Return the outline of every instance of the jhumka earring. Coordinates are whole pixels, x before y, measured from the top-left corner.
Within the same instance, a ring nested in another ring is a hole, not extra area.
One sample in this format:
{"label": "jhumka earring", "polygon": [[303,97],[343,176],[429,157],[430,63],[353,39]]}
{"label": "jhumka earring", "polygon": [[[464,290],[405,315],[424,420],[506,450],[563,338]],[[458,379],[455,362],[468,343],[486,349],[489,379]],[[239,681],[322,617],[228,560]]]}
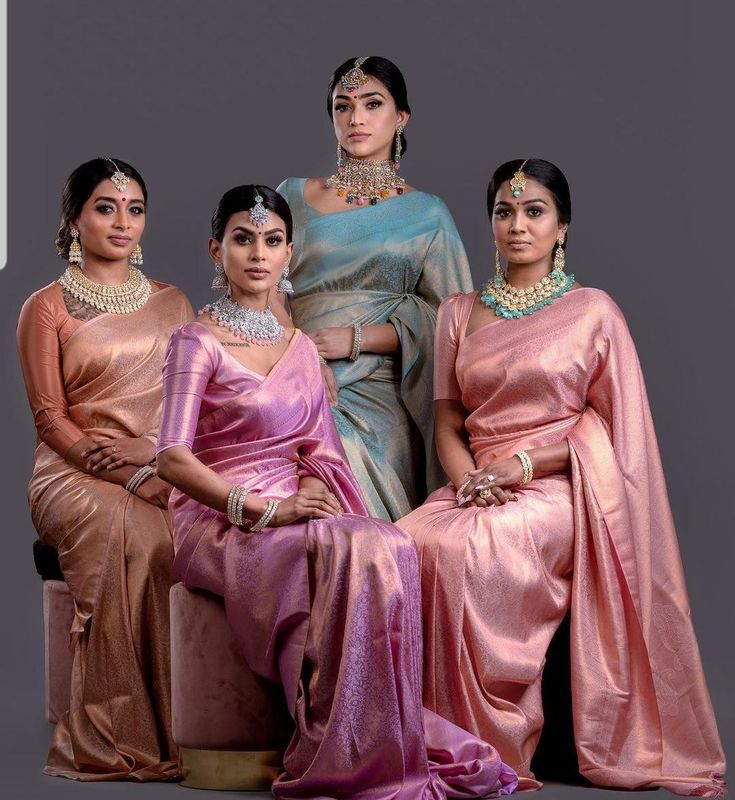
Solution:
{"label": "jhumka earring", "polygon": [[79,231],[75,228],[71,228],[70,233],[72,237],[72,241],[69,247],[68,256],[68,264],[82,264],[82,250],[79,241]]}
{"label": "jhumka earring", "polygon": [[228,288],[229,284],[226,277],[224,267],[222,263],[217,262],[215,265],[215,276],[210,287],[214,290],[223,289]]}
{"label": "jhumka earring", "polygon": [[561,274],[565,268],[565,252],[563,246],[565,238],[565,233],[560,233],[557,240],[557,244],[553,260],[554,271]]}
{"label": "jhumka earring", "polygon": [[292,283],[287,279],[289,275],[290,271],[288,264],[285,264],[282,274],[276,285],[277,292],[284,294],[292,294],[294,291]]}
{"label": "jhumka earring", "polygon": [[137,267],[141,266],[143,263],[143,254],[142,249],[139,243],[135,246],[129,257],[129,265]]}
{"label": "jhumka earring", "polygon": [[400,168],[401,150],[402,151],[401,141],[401,137],[403,133],[404,127],[403,125],[398,125],[395,136],[394,168],[397,170]]}
{"label": "jhumka earring", "polygon": [[510,180],[509,183],[513,197],[519,197],[526,187],[526,177],[523,170],[528,160],[526,158]]}

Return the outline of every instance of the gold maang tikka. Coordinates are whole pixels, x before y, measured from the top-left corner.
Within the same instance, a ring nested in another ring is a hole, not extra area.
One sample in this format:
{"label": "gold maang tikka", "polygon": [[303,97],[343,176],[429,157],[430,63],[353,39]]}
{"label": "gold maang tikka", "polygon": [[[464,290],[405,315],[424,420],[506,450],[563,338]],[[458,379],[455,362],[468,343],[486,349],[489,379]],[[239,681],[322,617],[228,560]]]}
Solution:
{"label": "gold maang tikka", "polygon": [[130,177],[121,171],[116,163],[111,158],[107,157],[106,160],[112,164],[116,170],[110,178],[111,181],[117,190],[122,193],[126,189],[130,182]]}
{"label": "gold maang tikka", "polygon": [[523,170],[528,160],[526,158],[510,180],[509,182],[513,197],[519,197],[526,187],[526,177]]}
{"label": "gold maang tikka", "polygon": [[356,59],[354,66],[343,75],[340,80],[341,87],[346,91],[356,91],[369,80],[368,76],[362,71],[361,66],[369,57],[361,57]]}

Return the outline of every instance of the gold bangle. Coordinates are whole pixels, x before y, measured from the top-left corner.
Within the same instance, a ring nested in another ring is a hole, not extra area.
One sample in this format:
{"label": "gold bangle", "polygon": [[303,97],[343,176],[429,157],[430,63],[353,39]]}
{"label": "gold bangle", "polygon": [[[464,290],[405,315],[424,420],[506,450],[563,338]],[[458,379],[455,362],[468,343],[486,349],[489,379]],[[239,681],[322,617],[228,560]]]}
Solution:
{"label": "gold bangle", "polygon": [[525,450],[521,450],[513,454],[521,461],[523,469],[523,476],[521,481],[521,485],[524,485],[531,481],[533,477],[533,465],[530,457]]}

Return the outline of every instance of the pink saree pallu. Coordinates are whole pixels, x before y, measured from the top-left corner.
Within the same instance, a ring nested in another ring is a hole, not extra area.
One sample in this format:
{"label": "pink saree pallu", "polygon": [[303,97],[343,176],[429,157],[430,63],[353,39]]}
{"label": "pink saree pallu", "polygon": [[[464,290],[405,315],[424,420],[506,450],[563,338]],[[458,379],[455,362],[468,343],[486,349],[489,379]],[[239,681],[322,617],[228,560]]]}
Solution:
{"label": "pink saree pallu", "polygon": [[426,648],[425,701],[427,706],[497,746],[502,758],[518,771],[523,788],[538,786],[529,767],[542,728],[541,680],[547,648],[556,629],[571,607],[571,673],[575,740],[581,774],[597,785],[631,788],[663,787],[678,794],[715,797],[724,795],[724,758],[693,632],[680,558],[652,421],[635,348],[620,310],[603,291],[575,289],[538,313],[512,321],[498,320],[465,335],[475,294],[450,297],[439,310],[434,397],[461,401],[467,410],[466,429],[478,467],[512,455],[516,451],[569,440],[571,473],[537,478],[516,490],[519,501],[495,508],[457,508],[452,487],[441,488],[398,524],[415,538],[420,551]]}
{"label": "pink saree pallu", "polygon": [[312,475],[327,483],[347,513],[334,519],[304,521],[250,535],[230,525],[226,516],[174,491],[171,504],[178,574],[185,585],[223,595],[227,616],[249,666],[260,675],[282,684],[296,730],[284,757],[284,772],[272,787],[278,798],[445,798],[509,794],[516,786],[515,774],[503,764],[494,748],[421,707],[421,630],[418,562],[412,539],[387,522],[366,518],[361,492],[350,471],[331,417],[314,345],[297,330],[285,352],[266,377],[247,369],[231,356],[204,325],[189,322],[172,337],[164,371],[164,407],[159,450],[178,445],[189,446],[199,459],[227,480],[245,485],[251,493],[282,499],[297,491],[300,476]]}

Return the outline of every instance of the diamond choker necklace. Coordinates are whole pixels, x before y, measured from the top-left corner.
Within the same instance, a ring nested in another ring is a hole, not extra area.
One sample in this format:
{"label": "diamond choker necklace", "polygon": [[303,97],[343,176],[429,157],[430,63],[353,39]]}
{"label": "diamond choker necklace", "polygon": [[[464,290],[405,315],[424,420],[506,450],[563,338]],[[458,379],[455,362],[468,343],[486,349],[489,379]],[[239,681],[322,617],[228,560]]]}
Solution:
{"label": "diamond choker necklace", "polygon": [[348,157],[344,162],[340,162],[338,166],[338,172],[329,177],[326,182],[327,187],[336,188],[338,197],[345,197],[346,203],[350,204],[355,203],[361,206],[367,202],[371,205],[376,205],[379,199],[387,199],[393,189],[399,196],[404,193],[405,181],[397,176],[394,161],[376,161],[355,159]]}
{"label": "diamond choker necklace", "polygon": [[218,326],[225,328],[246,341],[259,345],[273,345],[278,343],[284,338],[285,332],[283,327],[277,320],[268,305],[264,311],[258,311],[243,307],[225,295],[218,300],[205,306],[200,313],[208,313]]}

